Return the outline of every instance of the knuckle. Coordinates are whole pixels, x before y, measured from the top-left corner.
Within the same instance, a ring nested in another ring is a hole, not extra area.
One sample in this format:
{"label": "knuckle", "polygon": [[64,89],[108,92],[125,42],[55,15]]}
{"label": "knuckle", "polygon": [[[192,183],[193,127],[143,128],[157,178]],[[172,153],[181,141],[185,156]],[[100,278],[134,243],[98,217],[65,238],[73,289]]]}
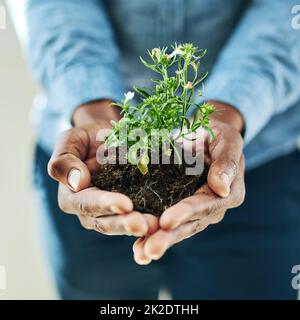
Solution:
{"label": "knuckle", "polygon": [[206,217],[210,215],[213,209],[213,205],[210,205],[206,207],[201,211],[201,216],[202,216]]}
{"label": "knuckle", "polygon": [[228,159],[227,157],[223,157],[219,159],[219,161],[217,160],[215,165],[217,166],[217,170],[223,172],[232,177],[237,175],[238,171],[238,163],[233,159]]}
{"label": "knuckle", "polygon": [[206,228],[206,224],[201,221],[202,220],[198,220],[194,222],[191,232],[187,237],[188,238],[198,233]]}
{"label": "knuckle", "polygon": [[201,221],[197,221],[193,230],[193,232],[194,234],[200,231],[201,229],[202,231],[203,226],[204,226],[202,222]]}
{"label": "knuckle", "polygon": [[81,127],[76,127],[63,131],[60,137],[60,139],[61,143],[65,145],[66,144],[71,144],[75,147],[85,146],[86,138],[86,130]]}
{"label": "knuckle", "polygon": [[95,217],[95,218],[111,212],[107,209],[106,211],[105,209],[102,204],[103,203],[97,203],[96,201],[90,202],[86,201],[81,198],[73,200],[73,207],[76,209],[77,213],[78,213],[84,216]]}
{"label": "knuckle", "polygon": [[84,229],[89,230],[93,229],[90,223],[88,223],[88,221],[83,217],[79,215],[78,214],[78,218],[81,225]]}
{"label": "knuckle", "polygon": [[233,159],[231,159],[230,161],[229,159],[228,166],[230,171],[235,175],[237,174],[238,170],[238,166],[237,162]]}
{"label": "knuckle", "polygon": [[203,215],[207,217],[211,215],[220,208],[221,204],[221,200],[219,201],[214,201],[209,204],[203,211]]}
{"label": "knuckle", "polygon": [[98,232],[103,234],[107,234],[107,235],[111,233],[111,228],[107,225],[100,221],[100,219],[95,219],[94,224],[94,230]]}
{"label": "knuckle", "polygon": [[78,210],[81,214],[86,213],[87,213],[87,211],[86,204],[81,203],[83,202],[79,202],[76,204],[76,208],[78,208]]}
{"label": "knuckle", "polygon": [[92,214],[94,211],[93,205],[89,204],[90,203],[83,202],[80,200],[76,200],[74,204],[74,206],[77,210],[79,214],[86,215],[92,215]]}
{"label": "knuckle", "polygon": [[220,222],[224,219],[225,213],[225,212],[223,213],[219,213],[212,216],[210,223],[212,224],[216,224]]}
{"label": "knuckle", "polygon": [[82,227],[86,230],[93,230],[92,226],[91,228],[90,226],[91,225],[89,225],[84,222],[80,220],[80,223]]}

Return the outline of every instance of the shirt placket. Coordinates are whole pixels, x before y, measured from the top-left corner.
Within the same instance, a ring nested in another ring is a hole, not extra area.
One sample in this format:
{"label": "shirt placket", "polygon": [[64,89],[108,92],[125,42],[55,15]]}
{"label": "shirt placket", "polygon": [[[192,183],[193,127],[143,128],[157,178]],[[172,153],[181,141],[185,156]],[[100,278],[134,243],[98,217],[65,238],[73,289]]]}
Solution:
{"label": "shirt placket", "polygon": [[158,8],[159,6],[158,15],[158,22],[157,26],[161,44],[164,45],[170,45],[175,41],[179,42],[183,41],[184,37],[185,21],[185,0],[158,0]]}

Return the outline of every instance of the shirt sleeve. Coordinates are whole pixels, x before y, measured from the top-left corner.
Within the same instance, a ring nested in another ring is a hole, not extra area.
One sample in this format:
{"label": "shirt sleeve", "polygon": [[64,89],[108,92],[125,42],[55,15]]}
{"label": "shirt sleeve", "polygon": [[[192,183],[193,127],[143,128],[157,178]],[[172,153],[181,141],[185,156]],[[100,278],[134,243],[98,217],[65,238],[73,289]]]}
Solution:
{"label": "shirt sleeve", "polygon": [[62,114],[69,120],[75,108],[84,103],[95,100],[105,98],[119,101],[124,91],[119,66],[119,54],[110,23],[105,13],[105,9],[99,0],[24,0],[8,0],[15,23],[17,32],[26,51],[34,76],[42,86],[47,98],[49,107]]}
{"label": "shirt sleeve", "polygon": [[286,0],[253,0],[238,24],[235,31],[222,51],[214,68],[205,86],[204,93],[206,100],[218,100],[232,105],[241,111],[246,123],[246,131],[245,142],[249,142],[268,122],[274,114],[282,112],[300,100],[300,37],[299,30],[293,29],[292,22],[293,17],[292,12],[294,1]]}

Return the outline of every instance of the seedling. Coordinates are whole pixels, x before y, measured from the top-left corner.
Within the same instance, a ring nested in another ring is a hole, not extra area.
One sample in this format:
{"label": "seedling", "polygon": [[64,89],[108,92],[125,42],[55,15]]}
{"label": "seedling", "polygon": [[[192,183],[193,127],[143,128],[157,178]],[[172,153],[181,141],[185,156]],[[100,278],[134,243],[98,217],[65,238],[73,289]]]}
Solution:
{"label": "seedling", "polygon": [[[147,53],[150,57],[146,60],[140,57],[142,63],[154,73],[153,86],[149,87],[134,87],[132,91],[126,92],[124,101],[114,104],[120,107],[123,116],[121,120],[117,122],[112,121],[112,130],[105,140],[105,148],[109,151],[117,151],[119,161],[115,162],[114,154],[110,154],[113,162],[105,161],[110,159],[109,152],[103,154],[105,159],[99,158],[100,164],[99,171],[92,173],[92,184],[102,190],[122,193],[128,196],[133,202],[134,210],[159,216],[166,208],[191,195],[206,182],[207,167],[203,167],[203,155],[196,152],[196,165],[193,164],[192,170],[196,169],[192,174],[188,173],[191,168],[185,157],[182,159],[179,146],[183,146],[182,142],[197,139],[197,143],[192,142],[192,146],[199,145],[197,134],[205,129],[213,140],[214,135],[210,123],[210,116],[215,110],[211,104],[199,102],[203,92],[203,87],[202,83],[208,73],[200,74],[199,68],[206,51],[198,48],[189,43],[179,45],[175,44],[170,51],[166,48],[155,48]],[[153,161],[153,151],[162,158],[166,155],[170,161],[166,163]],[[188,147],[186,153],[194,152],[193,148]]]}
{"label": "seedling", "polygon": [[[121,108],[123,117],[119,122],[112,121],[112,133],[105,138],[106,148],[127,146],[126,157],[129,163],[136,165],[143,175],[148,174],[149,154],[155,147],[167,154],[176,154],[175,144],[178,139],[186,139],[200,128],[206,129],[212,140],[214,135],[209,119],[215,109],[212,104],[196,102],[203,94],[203,81],[208,73],[198,74],[201,61],[207,50],[199,49],[189,42],[181,45],[174,44],[172,53],[168,53],[168,48],[155,48],[148,52],[149,62],[140,57],[141,62],[155,73],[158,77],[152,80],[154,84],[153,88],[147,87],[134,87],[134,92],[129,91],[122,102],[114,104]],[[129,139],[130,132],[141,130],[145,133],[138,143]],[[155,132],[163,132],[169,132],[163,135],[164,139],[159,139],[158,144],[153,145],[153,140],[151,136]],[[132,103],[136,94],[138,103]],[[171,145],[168,149],[164,148],[165,145]]]}

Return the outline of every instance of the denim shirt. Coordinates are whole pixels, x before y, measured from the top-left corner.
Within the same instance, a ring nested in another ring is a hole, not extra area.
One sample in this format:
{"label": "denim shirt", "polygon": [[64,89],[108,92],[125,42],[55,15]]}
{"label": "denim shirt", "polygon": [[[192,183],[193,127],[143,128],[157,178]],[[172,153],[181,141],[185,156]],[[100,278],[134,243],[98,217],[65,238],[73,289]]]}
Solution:
{"label": "denim shirt", "polygon": [[179,43],[190,42],[201,48],[206,48],[208,52],[203,64],[203,70],[209,70],[209,76],[205,83],[204,98],[226,102],[238,108],[244,117],[246,124],[245,151],[248,168],[252,168],[295,149],[297,140],[300,135],[300,30],[292,26],[294,0],[113,0],[8,0],[18,33],[27,55],[34,76],[41,85],[42,93],[36,100],[32,116],[37,132],[38,141],[51,153],[59,133],[70,126],[70,119],[75,108],[86,102],[103,98],[118,100],[122,99],[124,94],[133,84],[140,85],[149,84],[150,75],[140,62],[137,56],[144,56],[147,49]]}

